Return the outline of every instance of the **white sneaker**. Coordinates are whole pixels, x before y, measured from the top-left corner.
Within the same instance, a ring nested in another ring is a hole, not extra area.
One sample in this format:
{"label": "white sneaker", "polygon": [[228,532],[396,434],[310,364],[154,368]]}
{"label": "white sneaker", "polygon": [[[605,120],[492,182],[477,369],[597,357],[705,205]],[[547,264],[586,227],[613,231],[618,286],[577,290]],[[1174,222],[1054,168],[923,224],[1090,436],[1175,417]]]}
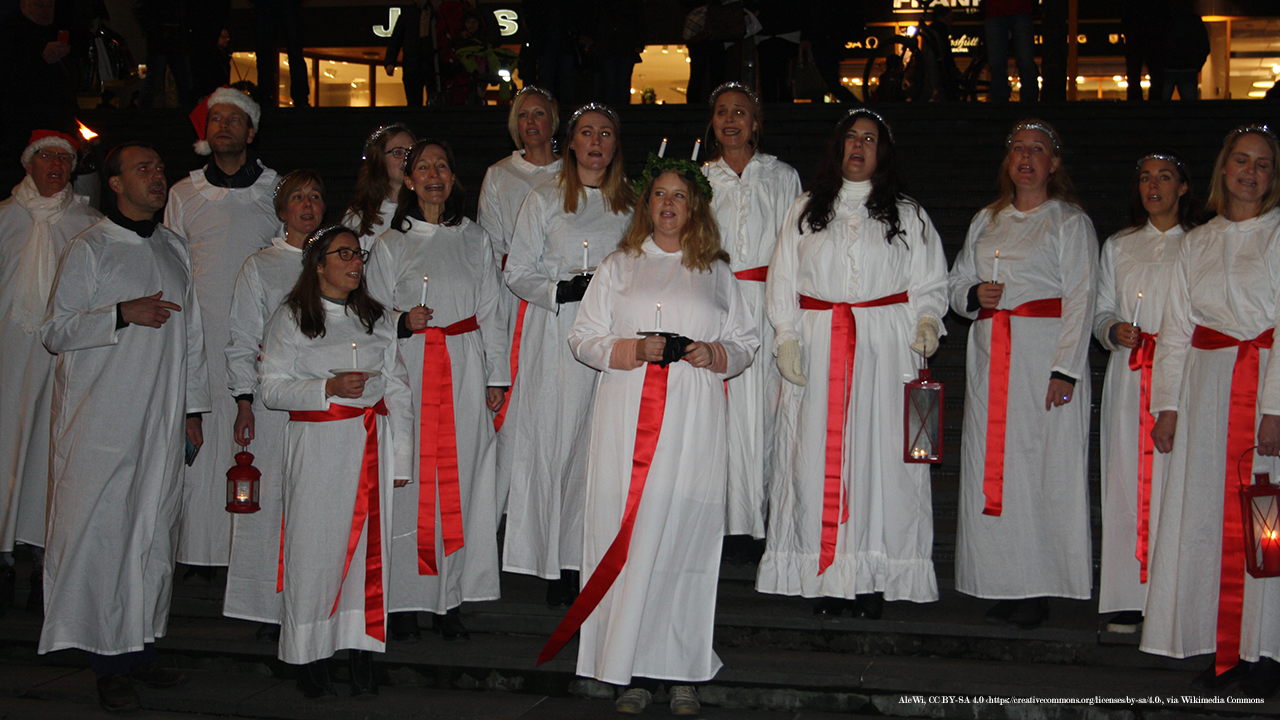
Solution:
{"label": "white sneaker", "polygon": [[694,687],[686,685],[677,685],[670,688],[670,708],[673,715],[684,716],[692,716],[700,714],[700,705]]}
{"label": "white sneaker", "polygon": [[641,688],[630,688],[623,693],[615,702],[615,708],[617,712],[628,714],[640,714],[651,701],[651,694],[648,690]]}

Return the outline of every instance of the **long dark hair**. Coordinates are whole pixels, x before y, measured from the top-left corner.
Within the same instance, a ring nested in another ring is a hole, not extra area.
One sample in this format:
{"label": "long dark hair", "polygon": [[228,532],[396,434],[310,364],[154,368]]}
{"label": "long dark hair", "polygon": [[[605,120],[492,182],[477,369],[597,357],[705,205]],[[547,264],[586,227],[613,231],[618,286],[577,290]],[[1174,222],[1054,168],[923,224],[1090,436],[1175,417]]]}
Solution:
{"label": "long dark hair", "polygon": [[1187,186],[1187,190],[1178,200],[1177,212],[1179,224],[1186,232],[1203,223],[1203,212],[1195,194],[1189,171],[1185,163],[1176,152],[1162,151],[1142,157],[1136,164],[1131,184],[1130,209],[1133,224],[1130,229],[1137,230],[1145,226],[1149,219],[1149,213],[1143,204],[1140,180],[1143,165],[1146,161],[1154,159],[1164,160],[1174,165],[1179,181]]}
{"label": "long dark hair", "polygon": [[390,139],[401,132],[409,134],[411,140],[416,141],[416,136],[411,129],[402,124],[393,124],[378,128],[366,141],[362,162],[357,176],[354,196],[346,211],[359,221],[359,226],[354,228],[359,238],[370,234],[377,223],[381,221],[381,204],[390,194],[392,189],[389,177],[386,172],[385,155]]}
{"label": "long dark hair", "polygon": [[[345,234],[357,239],[353,230],[337,225],[318,229],[304,244],[301,273],[293,288],[283,300],[302,333],[310,340],[326,335],[325,319],[326,315],[320,291],[318,269],[326,264],[328,257],[327,253],[334,240]],[[358,317],[368,334],[372,334],[374,326],[384,315],[385,307],[368,294],[365,279],[362,273],[360,285],[347,296],[345,303],[346,309]]]}
{"label": "long dark hair", "polygon": [[[453,185],[445,202],[439,224],[446,226],[457,226],[463,221],[466,205],[466,192],[457,176],[457,163],[451,146],[447,141],[431,138],[417,141],[405,159],[404,170],[406,178],[410,175],[414,166],[428,146],[439,146],[444,152],[448,166],[453,176]],[[403,232],[408,230],[406,219],[418,206],[418,199],[415,192],[402,185],[398,198],[398,205],[390,225],[393,229]]]}
{"label": "long dark hair", "polygon": [[904,188],[897,167],[895,144],[890,130],[879,115],[865,110],[854,110],[838,123],[828,142],[813,179],[808,200],[798,220],[798,230],[803,234],[806,224],[810,232],[819,232],[825,229],[835,216],[835,203],[844,182],[842,171],[845,137],[858,119],[866,118],[876,124],[880,136],[876,145],[876,166],[870,179],[871,191],[865,202],[869,217],[887,225],[885,241],[891,243],[895,237],[906,236],[899,217],[898,202],[905,202],[919,208],[918,203],[903,193]]}

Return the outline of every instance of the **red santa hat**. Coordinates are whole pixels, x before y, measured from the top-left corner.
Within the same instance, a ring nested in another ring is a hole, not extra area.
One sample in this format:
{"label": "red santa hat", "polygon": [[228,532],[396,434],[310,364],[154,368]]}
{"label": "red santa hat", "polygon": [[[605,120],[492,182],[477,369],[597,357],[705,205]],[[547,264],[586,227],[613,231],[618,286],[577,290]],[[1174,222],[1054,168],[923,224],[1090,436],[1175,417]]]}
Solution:
{"label": "red santa hat", "polygon": [[227,86],[223,86],[204,98],[189,115],[198,137],[198,141],[194,145],[195,152],[203,156],[211,155],[212,150],[206,139],[207,123],[209,107],[220,104],[230,104],[236,106],[247,114],[254,129],[258,128],[261,112],[259,105],[246,93]]}
{"label": "red santa hat", "polygon": [[[78,158],[78,144],[75,138],[67,134],[51,130],[35,130],[32,134],[28,144],[21,156],[21,165],[26,166],[37,152],[46,147],[57,147],[65,150]],[[74,170],[77,160],[73,160],[70,168]]]}

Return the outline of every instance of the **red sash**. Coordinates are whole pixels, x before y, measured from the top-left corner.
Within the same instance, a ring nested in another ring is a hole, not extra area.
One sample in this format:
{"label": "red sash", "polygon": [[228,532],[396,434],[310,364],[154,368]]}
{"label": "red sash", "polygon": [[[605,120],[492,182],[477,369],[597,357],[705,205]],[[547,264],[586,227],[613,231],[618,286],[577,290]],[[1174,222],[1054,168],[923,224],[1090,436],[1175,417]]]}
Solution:
{"label": "red sash", "polygon": [[451,366],[445,338],[475,331],[480,328],[474,315],[445,327],[427,327],[415,333],[424,335],[424,353],[420,429],[420,453],[418,528],[419,575],[438,575],[435,544],[436,494],[440,495],[440,510],[444,555],[448,556],[464,546]]}
{"label": "red sash", "polygon": [[619,531],[578,596],[538,656],[538,666],[553,659],[590,615],[614,583],[626,561],[637,512],[661,430],[667,394],[668,368],[649,363],[646,371],[638,417],[631,476],[624,513]]}
{"label": "red sash", "polygon": [[1011,310],[982,308],[979,312],[977,320],[992,319],[988,400],[988,416],[983,490],[986,499],[983,514],[997,516],[1002,515],[1002,499],[1005,455],[1006,429],[1011,342],[1011,317],[1057,318],[1061,316],[1061,298],[1049,298],[1026,302]]}
{"label": "red sash", "polygon": [[826,435],[822,525],[818,575],[823,574],[833,561],[837,544],[838,526],[848,519],[847,498],[842,497],[843,437],[848,399],[848,382],[852,377],[856,346],[856,321],[851,308],[867,308],[894,305],[908,302],[908,294],[904,292],[860,303],[833,303],[801,295],[798,306],[803,310],[832,310],[829,374],[827,429]]}
{"label": "red sash", "polygon": [[[325,422],[345,420],[363,416],[365,435],[362,465],[342,579],[344,583],[363,529],[367,523],[365,601],[366,634],[381,642],[385,642],[384,594],[382,580],[382,547],[380,523],[379,462],[377,429],[375,415],[387,415],[388,411],[382,399],[375,406],[365,408],[333,404],[325,411],[290,411],[290,420],[294,422]],[[329,617],[336,613],[341,594],[341,582]],[[278,590],[283,578],[282,565],[278,575]]]}
{"label": "red sash", "polygon": [[767,281],[768,267],[767,265],[735,272],[734,274],[736,278],[742,281],[764,282]]}
{"label": "red sash", "polygon": [[1139,449],[1139,475],[1137,505],[1137,542],[1135,554],[1140,564],[1140,583],[1147,583],[1148,577],[1149,522],[1154,450],[1151,434],[1155,421],[1150,409],[1152,386],[1152,367],[1157,335],[1140,332],[1139,342],[1131,351],[1128,361],[1129,370],[1140,372]]}
{"label": "red sash", "polygon": [[1217,625],[1216,671],[1220,675],[1238,663],[1244,586],[1245,564],[1242,511],[1238,493],[1240,481],[1235,475],[1236,462],[1254,446],[1257,396],[1260,366],[1259,348],[1272,348],[1274,329],[1269,329],[1253,339],[1241,341],[1210,328],[1197,325],[1191,337],[1191,346],[1198,349],[1213,350],[1235,347],[1237,352],[1232,375],[1225,470],[1220,590]]}
{"label": "red sash", "polygon": [[[513,332],[510,355],[510,380],[513,388],[518,369],[518,360],[523,326],[528,302],[521,299],[518,306],[516,324]],[[509,389],[504,398],[502,406],[494,419],[495,432],[499,431],[504,423],[512,393]]]}

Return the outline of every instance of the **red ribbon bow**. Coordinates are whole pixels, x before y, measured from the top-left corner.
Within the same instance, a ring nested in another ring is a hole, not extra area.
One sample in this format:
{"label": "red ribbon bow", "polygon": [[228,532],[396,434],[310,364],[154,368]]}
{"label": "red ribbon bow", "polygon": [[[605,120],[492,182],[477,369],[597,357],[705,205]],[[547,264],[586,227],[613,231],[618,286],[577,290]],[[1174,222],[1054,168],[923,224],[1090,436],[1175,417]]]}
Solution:
{"label": "red ribbon bow", "polygon": [[1154,443],[1150,436],[1156,420],[1150,411],[1152,384],[1152,368],[1157,334],[1140,333],[1138,344],[1131,350],[1128,361],[1129,370],[1140,372],[1139,447],[1139,470],[1137,520],[1137,542],[1135,554],[1140,564],[1140,583],[1148,582],[1149,521],[1154,452]]}

